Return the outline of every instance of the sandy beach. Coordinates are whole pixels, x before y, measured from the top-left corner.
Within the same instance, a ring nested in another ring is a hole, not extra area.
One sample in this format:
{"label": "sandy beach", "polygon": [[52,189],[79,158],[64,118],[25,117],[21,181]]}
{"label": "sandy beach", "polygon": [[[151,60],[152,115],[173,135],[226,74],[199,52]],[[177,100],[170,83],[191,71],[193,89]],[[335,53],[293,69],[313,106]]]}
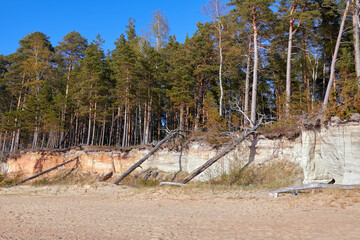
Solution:
{"label": "sandy beach", "polygon": [[289,194],[282,194],[277,199],[257,190],[230,189],[218,187],[171,187],[133,188],[108,184],[96,184],[80,186],[73,185],[65,186],[19,186],[8,189],[0,188],[0,239],[360,239],[360,190],[329,190],[312,193],[302,193],[297,196]]}

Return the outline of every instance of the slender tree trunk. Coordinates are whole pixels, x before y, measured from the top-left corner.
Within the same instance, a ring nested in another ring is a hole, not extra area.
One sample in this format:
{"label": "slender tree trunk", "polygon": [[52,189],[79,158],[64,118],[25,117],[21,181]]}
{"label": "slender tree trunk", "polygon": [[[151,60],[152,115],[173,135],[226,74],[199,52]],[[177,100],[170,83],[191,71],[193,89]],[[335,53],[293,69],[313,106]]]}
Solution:
{"label": "slender tree trunk", "polygon": [[135,115],[134,124],[132,124],[133,126],[133,141],[134,141],[133,145],[137,145],[138,137],[137,133],[138,131],[137,132],[138,128],[138,118],[139,118],[138,116],[139,112],[137,110],[139,109],[135,108]]}
{"label": "slender tree trunk", "polygon": [[158,124],[157,131],[158,139],[156,140],[160,141],[161,129],[161,97],[159,93],[158,100],[159,107],[158,118]]}
{"label": "slender tree trunk", "polygon": [[144,111],[144,123],[143,123],[144,125],[143,130],[144,128],[143,132],[144,130],[143,135],[143,139],[142,144],[147,144],[146,136],[148,135],[146,133],[147,129],[146,131],[147,121],[147,114],[149,101],[148,98],[145,102]]}
{"label": "slender tree trunk", "polygon": [[33,138],[32,149],[36,149],[37,148],[38,136],[38,128],[36,125],[35,130],[33,136]]}
{"label": "slender tree trunk", "polygon": [[90,144],[91,130],[92,114],[91,115],[92,110],[91,103],[90,105],[89,114],[88,125],[87,140],[86,145],[89,145]]}
{"label": "slender tree trunk", "polygon": [[75,134],[74,144],[75,146],[78,145],[78,138],[79,140],[78,133],[78,128],[79,122],[78,124],[79,120],[78,117],[78,113],[75,113],[75,132],[74,136]]}
{"label": "slender tree trunk", "polygon": [[289,114],[290,105],[291,89],[291,60],[292,52],[293,34],[293,18],[291,18],[290,23],[289,32],[288,45],[287,58],[286,77],[286,109],[285,107],[286,116],[290,115]]}
{"label": "slender tree trunk", "polygon": [[253,37],[254,43],[254,63],[253,76],[252,93],[251,112],[251,118],[252,124],[254,124],[256,120],[257,93],[257,89],[258,71],[258,38],[258,31],[256,23],[256,17],[254,13],[253,18],[253,29],[254,33]]}
{"label": "slender tree trunk", "polygon": [[124,123],[123,137],[122,142],[122,147],[126,147],[127,146],[128,136],[128,113],[129,115],[127,104],[126,102],[125,106]]}
{"label": "slender tree trunk", "polygon": [[195,124],[194,128],[195,130],[199,130],[203,114],[203,107],[204,89],[204,84],[202,78],[200,81],[199,93],[197,97],[198,97],[196,104],[196,113]]}
{"label": "slender tree trunk", "polygon": [[15,143],[15,131],[13,131],[12,136],[12,138],[10,148],[10,152],[11,152],[15,151],[14,147]]}
{"label": "slender tree trunk", "polygon": [[322,81],[323,79],[322,84],[323,82],[322,89],[322,98],[326,97],[325,96],[326,90],[326,58],[325,60],[326,55],[324,53],[323,60],[324,60],[323,65],[323,77]]}
{"label": "slender tree trunk", "polygon": [[222,75],[223,56],[222,41],[222,32],[224,28],[221,22],[219,20],[218,22],[217,28],[219,35],[219,55],[220,59],[219,66],[219,77],[220,95],[219,108],[219,112],[220,116],[223,116],[223,97],[224,93],[223,92]]}
{"label": "slender tree trunk", "polygon": [[109,138],[108,146],[111,146],[112,141],[112,137],[114,124],[114,110],[112,110],[112,114],[111,125],[110,129]]}
{"label": "slender tree trunk", "polygon": [[306,41],[306,36],[307,35],[303,34],[303,73],[304,83],[306,83],[306,90],[307,108],[307,112],[309,113],[311,108],[310,93],[310,78],[308,78],[307,73],[307,57],[306,46],[307,48]]}
{"label": "slender tree trunk", "polygon": [[248,53],[247,60],[246,76],[245,81],[245,87],[244,112],[247,116],[248,115],[249,107],[249,88],[250,80],[251,62],[251,47],[252,45],[251,38],[250,36],[249,41]]}
{"label": "slender tree trunk", "polygon": [[131,139],[131,115],[130,106],[127,108],[129,109],[128,114],[128,122],[127,120],[128,125],[127,129],[128,131],[127,136],[126,147],[128,147],[130,143]]}
{"label": "slender tree trunk", "polygon": [[92,128],[92,136],[91,145],[94,145],[94,142],[96,145],[96,139],[95,135],[96,129],[96,124],[97,112],[96,114],[97,108],[97,102],[95,102],[94,107],[93,121]]}
{"label": "slender tree trunk", "polygon": [[46,134],[44,133],[42,133],[42,137],[40,149],[43,149],[44,148],[45,138]]}
{"label": "slender tree trunk", "polygon": [[152,98],[151,95],[147,101],[148,101],[146,108],[146,114],[144,116],[144,144],[148,144],[149,143],[150,131],[150,126],[151,112],[152,102]]}
{"label": "slender tree trunk", "polygon": [[6,131],[3,139],[2,148],[1,147],[3,153],[4,152],[5,152],[6,147],[6,143],[8,132]]}
{"label": "slender tree trunk", "polygon": [[179,108],[180,113],[179,118],[179,127],[180,131],[183,131],[184,127],[184,104],[182,101]]}
{"label": "slender tree trunk", "polygon": [[51,142],[52,138],[52,131],[51,129],[48,135],[48,138],[46,146],[47,149],[51,148],[50,147]]}
{"label": "slender tree trunk", "polygon": [[353,30],[354,40],[355,58],[355,62],[356,72],[358,80],[358,85],[360,88],[360,50],[359,31],[359,23],[360,25],[359,18],[359,10],[360,6],[359,4],[359,0],[352,0],[353,2]]}
{"label": "slender tree trunk", "polygon": [[323,110],[326,110],[330,95],[331,89],[335,79],[335,68],[337,59],[337,55],[339,50],[340,45],[346,18],[347,14],[349,9],[350,1],[348,0],[346,6],[342,20],[340,27],[338,36],[335,48],[333,55],[330,71],[330,76],[327,88],[324,99],[323,106]]}
{"label": "slender tree trunk", "polygon": [[142,113],[141,108],[141,104],[139,101],[139,140],[142,145],[143,141],[142,128],[142,118],[141,111]]}
{"label": "slender tree trunk", "polygon": [[103,126],[102,131],[101,142],[101,146],[105,145],[104,144],[105,132],[106,123],[104,118],[103,120]]}

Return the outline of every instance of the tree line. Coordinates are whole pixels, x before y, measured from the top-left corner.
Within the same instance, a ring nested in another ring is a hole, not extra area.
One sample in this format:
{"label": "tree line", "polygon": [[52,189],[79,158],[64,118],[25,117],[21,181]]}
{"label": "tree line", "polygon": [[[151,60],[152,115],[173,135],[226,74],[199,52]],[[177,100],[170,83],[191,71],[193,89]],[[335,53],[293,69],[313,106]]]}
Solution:
{"label": "tree line", "polygon": [[30,33],[21,39],[17,51],[6,56],[0,54],[0,148],[3,153],[28,148],[63,148],[81,144],[125,147],[142,144],[148,144],[163,138],[165,133],[163,129],[180,129],[188,132],[217,130],[222,131],[238,131],[247,125],[245,113],[254,123],[259,113],[275,119],[275,124],[284,125],[294,123],[300,118],[320,112],[345,118],[360,110],[359,0],[233,0],[226,2],[210,0],[203,9],[212,21],[197,24],[197,30],[191,38],[187,36],[184,43],[179,43],[174,35],[169,34],[169,22],[162,11],[154,11],[148,34],[141,36],[137,33],[134,19],[129,19],[126,30],[116,41],[114,50],[105,52],[103,48],[104,41],[99,34],[90,43],[76,31],[69,32],[55,48],[45,33],[39,32]]}

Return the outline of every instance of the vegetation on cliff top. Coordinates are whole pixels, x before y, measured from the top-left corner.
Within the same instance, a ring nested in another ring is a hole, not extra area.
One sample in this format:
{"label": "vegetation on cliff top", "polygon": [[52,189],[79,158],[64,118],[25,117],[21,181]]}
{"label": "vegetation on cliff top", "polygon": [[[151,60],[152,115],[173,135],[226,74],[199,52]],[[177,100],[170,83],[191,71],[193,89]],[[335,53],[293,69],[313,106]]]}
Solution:
{"label": "vegetation on cliff top", "polygon": [[[209,132],[208,136],[216,139],[219,133],[239,131],[248,124],[238,109],[247,114],[254,120],[257,113],[265,115],[275,121],[273,129],[280,131],[295,132],[301,118],[323,111],[329,116],[335,115],[347,119],[351,114],[360,110],[359,76],[360,72],[358,0],[349,1],[269,0],[232,0],[225,3],[218,0],[210,0],[204,11],[211,16],[212,22],[198,23],[196,33],[180,44],[174,35],[169,35],[169,23],[162,11],[155,11],[149,32],[155,42],[137,33],[135,19],[130,19],[127,25],[127,31],[119,36],[113,51],[105,53],[102,47],[104,41],[99,34],[91,44],[77,31],[69,32],[55,48],[45,33],[39,32],[29,33],[20,40],[18,51],[6,56],[0,55],[0,151],[8,152],[29,148],[64,148],[81,144],[119,146],[125,147],[149,143],[162,139],[165,133],[161,130],[180,128],[186,131]],[[269,132],[269,128],[262,128],[264,133]],[[330,89],[330,95],[325,94]]]}

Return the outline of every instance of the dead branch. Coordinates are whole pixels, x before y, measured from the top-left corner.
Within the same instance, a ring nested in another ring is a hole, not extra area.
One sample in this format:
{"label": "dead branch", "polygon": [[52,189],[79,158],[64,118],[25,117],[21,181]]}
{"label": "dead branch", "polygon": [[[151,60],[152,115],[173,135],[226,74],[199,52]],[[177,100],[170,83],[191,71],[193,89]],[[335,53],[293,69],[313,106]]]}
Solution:
{"label": "dead branch", "polygon": [[271,195],[269,196],[278,197],[279,192],[280,193],[292,193],[296,194],[300,191],[303,190],[320,189],[331,188],[350,189],[359,188],[360,186],[360,184],[347,185],[337,184],[307,184],[305,185],[285,187],[269,191],[267,192]]}
{"label": "dead branch", "polygon": [[168,182],[160,182],[159,186],[160,185],[161,186],[165,185],[178,186],[182,186],[186,185],[182,183]]}
{"label": "dead branch", "polygon": [[121,181],[138,167],[144,162],[159,149],[162,144],[163,144],[168,140],[180,133],[179,130],[176,129],[169,132],[165,138],[164,138],[159,142],[157,144],[152,150],[137,162],[131,167],[127,170],[117,179],[113,182],[114,184],[118,185]]}
{"label": "dead branch", "polygon": [[65,162],[54,167],[44,171],[38,174],[32,176],[23,180],[17,182],[6,187],[8,188],[21,184],[38,177],[49,172],[54,170],[71,162],[76,160],[78,165],[79,157],[76,157],[72,159]]}
{"label": "dead branch", "polygon": [[185,178],[182,182],[184,184],[188,183],[188,182],[201,173],[208,168],[217,161],[221,158],[226,155],[234,149],[239,143],[243,141],[251,134],[255,132],[258,127],[262,124],[263,117],[261,117],[261,118],[256,125],[251,128],[250,131],[246,132],[233,143],[224,150],[215,156],[210,159],[202,165],[196,169]]}

